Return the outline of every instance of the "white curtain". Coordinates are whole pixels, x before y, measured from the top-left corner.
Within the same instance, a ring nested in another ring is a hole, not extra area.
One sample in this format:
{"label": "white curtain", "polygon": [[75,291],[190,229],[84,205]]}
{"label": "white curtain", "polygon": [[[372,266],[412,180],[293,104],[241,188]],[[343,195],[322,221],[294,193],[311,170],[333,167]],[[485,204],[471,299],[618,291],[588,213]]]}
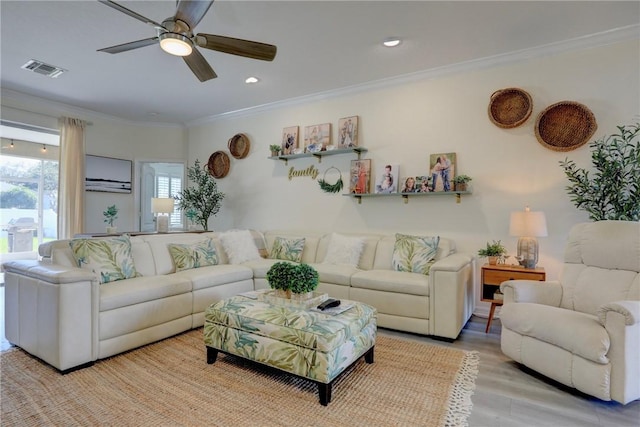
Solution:
{"label": "white curtain", "polygon": [[84,135],[85,122],[78,119],[63,117],[60,121],[59,182],[58,239],[68,239],[83,231],[84,217],[85,146]]}

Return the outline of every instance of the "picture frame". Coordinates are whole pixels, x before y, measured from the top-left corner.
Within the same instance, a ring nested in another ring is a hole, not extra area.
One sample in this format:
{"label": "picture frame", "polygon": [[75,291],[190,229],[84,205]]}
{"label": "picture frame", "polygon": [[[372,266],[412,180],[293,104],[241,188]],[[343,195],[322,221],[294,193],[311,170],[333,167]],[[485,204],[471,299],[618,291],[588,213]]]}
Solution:
{"label": "picture frame", "polygon": [[371,159],[363,159],[361,160],[351,160],[349,185],[350,184],[349,192],[352,194],[366,194],[370,193],[371,169]]}
{"label": "picture frame", "polygon": [[417,176],[415,177],[416,183],[415,182],[416,191],[414,192],[421,193],[426,193],[431,192],[431,177],[427,175],[423,175],[421,176]]}
{"label": "picture frame", "polygon": [[90,155],[85,155],[85,191],[131,194],[132,190],[132,178],[133,162],[129,160]]}
{"label": "picture frame", "polygon": [[416,177],[414,176],[406,176],[401,179],[399,184],[400,192],[404,194],[409,193],[415,193],[417,189],[416,182]]}
{"label": "picture frame", "polygon": [[390,194],[398,192],[399,172],[399,168],[398,164],[384,162],[376,171],[374,178],[374,192],[377,194]]}
{"label": "picture frame", "polygon": [[282,140],[282,155],[289,155],[294,154],[298,147],[299,141],[299,126],[291,126],[283,129]]}
{"label": "picture frame", "polygon": [[430,155],[429,168],[431,180],[431,192],[453,191],[453,180],[455,176],[457,161],[457,157],[456,153],[439,153]]}
{"label": "picture frame", "polygon": [[313,153],[326,150],[327,146],[331,144],[331,123],[325,123],[305,127],[304,143],[305,147],[305,152],[309,153]]}
{"label": "picture frame", "polygon": [[338,124],[338,148],[343,148],[358,147],[358,116],[349,116],[351,117],[340,118]]}

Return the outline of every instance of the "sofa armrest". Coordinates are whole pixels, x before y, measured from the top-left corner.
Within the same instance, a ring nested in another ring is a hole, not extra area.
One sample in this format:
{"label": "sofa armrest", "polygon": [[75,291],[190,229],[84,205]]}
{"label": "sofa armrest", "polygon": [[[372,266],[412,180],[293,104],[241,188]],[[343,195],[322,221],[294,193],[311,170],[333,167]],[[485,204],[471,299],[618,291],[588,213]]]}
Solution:
{"label": "sofa armrest", "polygon": [[504,295],[503,304],[518,302],[534,303],[552,306],[559,307],[562,295],[562,288],[559,281],[545,281],[545,282],[530,280],[510,280],[502,283],[500,286],[501,291]]}
{"label": "sofa armrest", "polygon": [[429,307],[430,311],[429,322],[429,332],[433,335],[455,340],[470,317],[474,309],[475,299],[474,295],[473,274],[475,263],[475,257],[462,253],[454,253],[435,262],[432,266],[429,273]]}
{"label": "sofa armrest", "polygon": [[612,399],[625,404],[637,398],[640,394],[640,364],[638,360],[640,352],[640,301],[623,300],[605,304],[598,308],[597,313],[599,321],[603,324],[610,338],[610,346],[607,355],[610,361],[611,368],[610,381],[610,393]]}
{"label": "sofa armrest", "polygon": [[4,264],[5,272],[5,335],[7,340],[62,371],[69,370],[96,360],[98,349],[99,286],[96,275],[88,270],[36,261],[15,261]]}

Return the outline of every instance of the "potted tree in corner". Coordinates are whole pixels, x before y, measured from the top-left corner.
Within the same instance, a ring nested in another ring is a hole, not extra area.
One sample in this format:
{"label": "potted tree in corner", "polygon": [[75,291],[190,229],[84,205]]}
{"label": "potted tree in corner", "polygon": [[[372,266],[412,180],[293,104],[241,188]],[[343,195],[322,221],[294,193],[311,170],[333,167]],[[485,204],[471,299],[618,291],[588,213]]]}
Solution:
{"label": "potted tree in corner", "polygon": [[118,211],[119,211],[115,204],[107,207],[103,213],[104,219],[104,223],[108,224],[106,230],[107,234],[115,234],[118,228],[114,226],[114,222],[117,218]]}
{"label": "potted tree in corner", "polygon": [[487,257],[490,265],[496,265],[499,257],[503,256],[507,254],[506,248],[502,245],[500,240],[494,241],[491,243],[487,242],[486,247],[478,251],[478,256],[483,257]]}
{"label": "potted tree in corner", "polygon": [[192,185],[184,189],[175,197],[178,202],[180,209],[186,212],[193,210],[196,214],[189,214],[193,217],[192,221],[199,223],[202,227],[204,231],[208,231],[208,221],[211,216],[215,216],[219,211],[221,206],[221,202],[226,195],[222,192],[218,191],[216,181],[200,164],[199,160],[196,159],[193,166],[187,168],[187,176]]}

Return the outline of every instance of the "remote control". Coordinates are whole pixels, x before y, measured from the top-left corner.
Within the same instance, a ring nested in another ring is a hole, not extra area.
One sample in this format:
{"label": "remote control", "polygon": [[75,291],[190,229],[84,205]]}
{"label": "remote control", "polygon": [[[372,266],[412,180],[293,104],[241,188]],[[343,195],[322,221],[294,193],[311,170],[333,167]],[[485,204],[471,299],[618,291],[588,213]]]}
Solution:
{"label": "remote control", "polygon": [[339,306],[341,303],[341,301],[337,299],[330,298],[325,301],[316,307],[318,308],[318,309],[323,311],[325,309]]}

